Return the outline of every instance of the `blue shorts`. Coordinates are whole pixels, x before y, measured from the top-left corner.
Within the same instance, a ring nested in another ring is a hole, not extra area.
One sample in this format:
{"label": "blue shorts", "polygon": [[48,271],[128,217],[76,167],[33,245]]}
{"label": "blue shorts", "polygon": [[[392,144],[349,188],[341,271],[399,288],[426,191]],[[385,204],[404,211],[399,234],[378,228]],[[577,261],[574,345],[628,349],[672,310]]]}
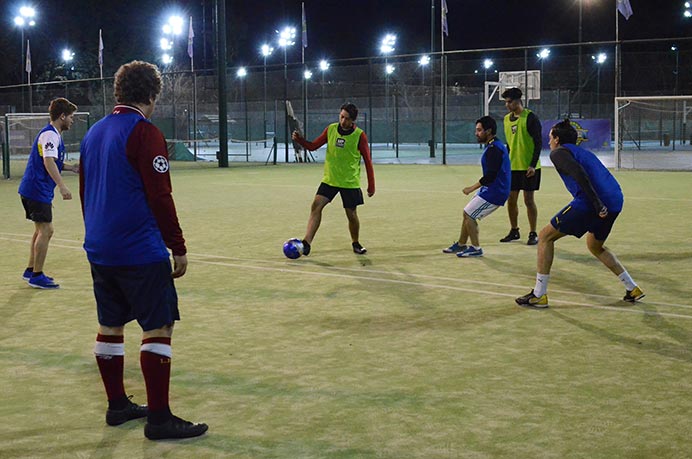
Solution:
{"label": "blue shorts", "polygon": [[600,241],[605,241],[610,233],[613,225],[620,212],[609,212],[605,218],[600,218],[598,214],[593,210],[586,210],[574,208],[570,205],[567,205],[552,218],[550,222],[555,229],[562,233],[580,238],[587,232],[593,233],[595,238]]}
{"label": "blue shorts", "polygon": [[347,209],[351,209],[355,208],[359,205],[363,205],[364,201],[362,191],[360,188],[345,188],[335,187],[322,182],[317,190],[316,194],[326,197],[331,202],[336,195],[336,194],[340,194],[342,200],[343,208]]}
{"label": "blue shorts", "polygon": [[127,266],[105,266],[91,263],[91,270],[99,324],[108,327],[121,327],[132,320],[136,319],[144,331],[148,331],[160,328],[180,320],[177,295],[173,280],[171,276],[172,271],[170,261],[166,260],[161,262],[143,265]]}

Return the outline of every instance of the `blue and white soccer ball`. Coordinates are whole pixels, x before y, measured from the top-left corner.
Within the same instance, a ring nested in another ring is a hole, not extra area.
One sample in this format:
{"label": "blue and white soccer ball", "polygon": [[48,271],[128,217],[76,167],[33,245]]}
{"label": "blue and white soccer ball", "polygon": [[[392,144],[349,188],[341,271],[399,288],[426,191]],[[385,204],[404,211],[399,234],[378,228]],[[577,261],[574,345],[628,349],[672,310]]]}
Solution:
{"label": "blue and white soccer ball", "polygon": [[283,252],[286,257],[290,259],[296,259],[300,257],[303,253],[303,244],[301,240],[297,238],[293,238],[286,241],[283,245]]}

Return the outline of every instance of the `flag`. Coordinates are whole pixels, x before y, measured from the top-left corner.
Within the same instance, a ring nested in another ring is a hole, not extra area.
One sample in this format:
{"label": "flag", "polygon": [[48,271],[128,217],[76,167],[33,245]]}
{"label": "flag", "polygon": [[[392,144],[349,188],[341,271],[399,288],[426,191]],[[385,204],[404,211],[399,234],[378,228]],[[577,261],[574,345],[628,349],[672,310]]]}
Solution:
{"label": "flag", "polygon": [[627,21],[633,13],[633,11],[629,0],[616,0],[616,6],[618,11],[624,16]]}
{"label": "flag", "polygon": [[32,71],[31,55],[30,50],[30,44],[29,40],[27,40],[27,44],[26,59],[25,71],[30,74]]}
{"label": "flag", "polygon": [[446,0],[442,0],[441,7],[441,13],[442,29],[445,35],[448,36],[448,27],[447,16],[448,10]]}
{"label": "flag", "polygon": [[103,30],[99,29],[99,46],[98,51],[99,49],[98,56],[98,63],[101,68],[103,65],[103,53],[104,47],[102,37],[102,31]]}
{"label": "flag", "polygon": [[308,47],[307,29],[307,25],[305,12],[304,1],[302,4],[302,45],[304,48]]}
{"label": "flag", "polygon": [[187,49],[188,56],[189,56],[191,60],[193,57],[193,46],[194,34],[192,21],[192,17],[191,15],[190,19],[188,36]]}

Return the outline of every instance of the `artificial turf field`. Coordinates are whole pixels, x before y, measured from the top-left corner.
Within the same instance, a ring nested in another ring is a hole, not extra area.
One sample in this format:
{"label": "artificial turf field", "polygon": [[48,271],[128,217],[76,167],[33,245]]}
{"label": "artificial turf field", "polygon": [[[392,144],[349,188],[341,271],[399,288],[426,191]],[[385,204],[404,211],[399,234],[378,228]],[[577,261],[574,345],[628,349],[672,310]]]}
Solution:
{"label": "artificial turf field", "polygon": [[[111,428],[104,421],[106,400],[92,352],[96,331],[96,317],[89,270],[81,244],[83,233],[79,201],[54,201],[55,229],[45,268],[61,285],[60,291],[34,291],[21,280],[33,225],[24,219],[15,179],[0,183],[0,318],[0,458],[218,458],[680,458],[692,456],[692,205],[689,173],[617,171],[627,201],[608,243],[648,296],[635,306],[621,301],[625,287],[587,251],[585,241],[568,238],[558,241],[549,292],[551,308],[541,312],[516,307],[513,299],[528,292],[535,282],[535,248],[524,245],[528,232],[525,209],[520,205],[521,242],[499,244],[509,227],[504,208],[479,223],[485,258],[461,259],[440,252],[458,237],[461,211],[468,200],[459,190],[479,179],[480,166],[375,166],[378,193],[359,209],[365,257],[351,253],[346,219],[339,200],[327,207],[310,256],[291,261],[280,252],[283,240],[303,236],[311,201],[321,177],[321,165],[244,166],[227,169],[173,163],[174,196],[189,250],[189,272],[177,282],[182,319],[174,332],[171,403],[174,414],[211,425],[207,435],[193,440],[152,442],[144,439],[142,419]],[[125,386],[136,402],[147,402],[139,364],[140,328],[133,322],[126,327]],[[542,190],[536,194],[540,228],[570,199],[553,168],[544,168]],[[77,198],[78,178],[66,172],[66,182]]]}

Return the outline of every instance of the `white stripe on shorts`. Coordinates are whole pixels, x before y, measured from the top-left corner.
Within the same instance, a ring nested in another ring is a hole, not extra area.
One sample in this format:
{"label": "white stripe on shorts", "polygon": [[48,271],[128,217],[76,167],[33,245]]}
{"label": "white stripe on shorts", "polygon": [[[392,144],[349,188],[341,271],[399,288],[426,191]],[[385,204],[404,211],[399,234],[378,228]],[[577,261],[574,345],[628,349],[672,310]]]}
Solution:
{"label": "white stripe on shorts", "polygon": [[140,351],[144,351],[164,356],[172,359],[172,347],[167,344],[152,342],[154,343],[145,343],[141,345]]}
{"label": "white stripe on shorts", "polygon": [[124,343],[115,343],[96,341],[94,349],[94,355],[111,356],[124,356],[125,352],[125,348]]}
{"label": "white stripe on shorts", "polygon": [[480,220],[486,217],[495,211],[499,206],[491,203],[487,201],[478,195],[475,195],[469,202],[464,209],[464,212],[472,218],[476,220]]}

